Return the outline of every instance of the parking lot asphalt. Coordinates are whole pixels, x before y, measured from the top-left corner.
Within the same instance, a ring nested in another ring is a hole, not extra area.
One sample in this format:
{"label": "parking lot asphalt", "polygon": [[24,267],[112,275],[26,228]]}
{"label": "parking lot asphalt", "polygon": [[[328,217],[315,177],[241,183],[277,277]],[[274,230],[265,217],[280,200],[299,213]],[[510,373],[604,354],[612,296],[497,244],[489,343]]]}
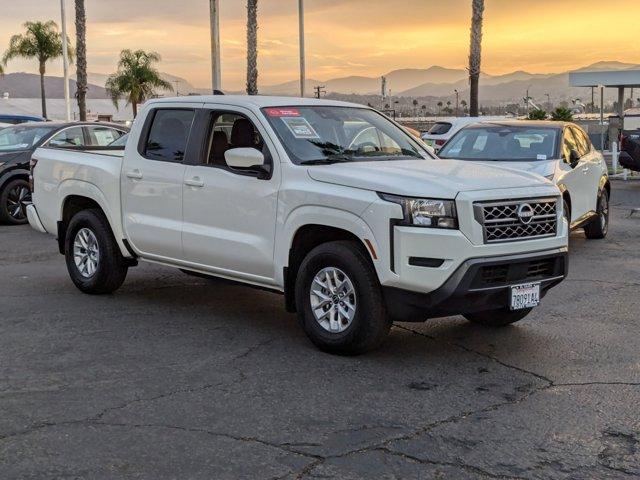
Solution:
{"label": "parking lot asphalt", "polygon": [[541,306],[516,326],[492,331],[471,325],[459,317],[395,326],[386,344],[376,352],[353,358],[334,357],[314,349],[291,315],[284,313],[281,296],[210,280],[189,277],[175,270],[148,264],[131,269],[125,285],[112,296],[85,296],[72,285],[54,239],[25,227],[0,226],[0,478],[157,479],[285,479],[306,478],[367,479],[380,478],[425,479],[435,478],[620,479],[640,477],[640,216],[628,217],[631,207],[640,207],[640,182],[614,182],[610,234],[604,241],[587,241],[579,231],[570,237],[570,276],[544,299]]}

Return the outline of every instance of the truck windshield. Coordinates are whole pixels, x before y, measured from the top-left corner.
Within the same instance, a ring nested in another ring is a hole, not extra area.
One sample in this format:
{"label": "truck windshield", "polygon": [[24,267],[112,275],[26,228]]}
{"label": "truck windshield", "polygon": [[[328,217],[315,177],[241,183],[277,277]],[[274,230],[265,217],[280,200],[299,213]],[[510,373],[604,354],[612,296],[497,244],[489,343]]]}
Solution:
{"label": "truck windshield", "polygon": [[555,157],[558,129],[520,126],[505,126],[495,125],[469,128],[463,129],[453,136],[449,141],[440,151],[438,156],[442,158],[485,161],[532,161],[552,159]]}
{"label": "truck windshield", "polygon": [[410,135],[380,114],[370,109],[351,107],[327,106],[301,106],[297,107],[273,107],[261,109],[276,132],[293,162],[300,165],[309,165],[345,162],[384,160],[419,159],[432,158]]}
{"label": "truck windshield", "polygon": [[52,131],[55,127],[37,126],[15,126],[13,127],[8,127],[0,130],[0,151],[19,151],[28,150],[35,146],[40,139]]}

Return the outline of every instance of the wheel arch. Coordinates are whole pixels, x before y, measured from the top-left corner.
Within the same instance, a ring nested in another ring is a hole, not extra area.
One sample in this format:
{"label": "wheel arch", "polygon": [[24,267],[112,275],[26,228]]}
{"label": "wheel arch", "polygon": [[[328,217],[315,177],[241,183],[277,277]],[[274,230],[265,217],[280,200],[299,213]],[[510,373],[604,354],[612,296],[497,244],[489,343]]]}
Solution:
{"label": "wheel arch", "polygon": [[362,237],[352,230],[344,225],[339,226],[328,222],[300,224],[293,233],[286,253],[286,260],[280,265],[285,265],[282,272],[285,298],[285,305],[288,312],[295,312],[295,296],[294,287],[300,265],[309,252],[319,245],[333,241],[347,240],[356,243],[367,256],[375,270],[378,257],[371,236]]}
{"label": "wheel arch", "polygon": [[[74,191],[67,186],[60,202],[60,210],[57,223],[57,237],[60,254],[64,254],[64,245],[67,227],[72,217],[80,211],[91,209],[96,209],[102,212],[105,216],[116,241],[123,256],[130,258],[132,256],[123,241],[122,229],[112,216],[104,198],[99,194],[99,190],[92,184],[82,185],[81,191]],[[95,189],[97,193],[92,191]]]}

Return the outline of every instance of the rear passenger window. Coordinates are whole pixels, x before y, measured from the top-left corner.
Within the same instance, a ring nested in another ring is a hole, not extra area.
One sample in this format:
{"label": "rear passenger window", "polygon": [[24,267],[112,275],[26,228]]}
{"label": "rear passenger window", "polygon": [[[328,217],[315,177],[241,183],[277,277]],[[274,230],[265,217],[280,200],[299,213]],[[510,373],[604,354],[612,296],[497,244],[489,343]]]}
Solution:
{"label": "rear passenger window", "polygon": [[181,162],[184,158],[188,138],[194,118],[195,114],[194,110],[158,109],[155,114],[150,129],[144,152],[144,157],[154,160],[174,162]]}
{"label": "rear passenger window", "polygon": [[91,146],[99,146],[101,147],[110,145],[112,143],[123,135],[123,132],[117,130],[113,128],[107,127],[103,127],[100,126],[96,127],[88,127],[89,137]]}

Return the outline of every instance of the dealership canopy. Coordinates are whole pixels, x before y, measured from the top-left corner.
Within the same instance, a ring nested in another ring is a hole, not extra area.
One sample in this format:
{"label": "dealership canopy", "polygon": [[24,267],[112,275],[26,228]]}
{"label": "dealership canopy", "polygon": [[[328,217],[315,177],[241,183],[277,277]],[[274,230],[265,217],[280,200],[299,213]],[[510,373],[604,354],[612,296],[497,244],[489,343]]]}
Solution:
{"label": "dealership canopy", "polygon": [[624,92],[625,88],[640,88],[640,70],[632,69],[634,70],[596,71],[578,71],[569,73],[569,82],[572,87],[593,87],[618,88],[618,114],[622,117],[624,113]]}

